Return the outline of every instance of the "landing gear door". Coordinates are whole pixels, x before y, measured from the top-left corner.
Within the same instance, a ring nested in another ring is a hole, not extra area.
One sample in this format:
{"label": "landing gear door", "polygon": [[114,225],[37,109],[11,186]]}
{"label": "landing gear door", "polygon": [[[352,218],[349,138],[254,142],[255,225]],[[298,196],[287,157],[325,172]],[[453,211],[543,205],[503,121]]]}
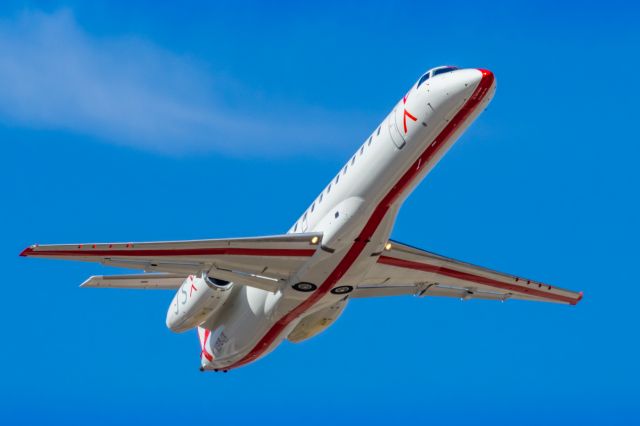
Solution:
{"label": "landing gear door", "polygon": [[391,138],[394,144],[398,149],[402,149],[405,144],[405,141],[399,129],[397,123],[397,119],[398,109],[397,106],[387,118],[387,125],[389,132]]}

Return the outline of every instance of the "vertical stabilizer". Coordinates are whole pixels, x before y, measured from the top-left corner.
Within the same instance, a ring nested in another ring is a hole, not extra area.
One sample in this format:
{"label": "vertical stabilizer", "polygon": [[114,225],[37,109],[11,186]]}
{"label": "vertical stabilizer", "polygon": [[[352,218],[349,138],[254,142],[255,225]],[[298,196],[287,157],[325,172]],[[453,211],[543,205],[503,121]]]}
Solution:
{"label": "vertical stabilizer", "polygon": [[208,347],[210,339],[211,334],[211,330],[202,327],[198,327],[197,330],[201,348],[201,352],[200,356],[201,360],[201,370],[205,370],[214,359]]}

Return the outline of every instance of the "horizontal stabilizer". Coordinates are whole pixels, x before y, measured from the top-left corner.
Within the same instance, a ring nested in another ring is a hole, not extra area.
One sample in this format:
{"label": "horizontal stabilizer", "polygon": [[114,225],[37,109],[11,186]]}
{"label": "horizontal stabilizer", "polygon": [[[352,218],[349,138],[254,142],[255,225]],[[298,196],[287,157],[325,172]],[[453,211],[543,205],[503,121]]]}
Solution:
{"label": "horizontal stabilizer", "polygon": [[184,275],[172,274],[128,274],[126,275],[100,276],[92,276],[82,283],[80,287],[105,288],[147,289],[159,289],[174,290],[180,287],[186,277]]}

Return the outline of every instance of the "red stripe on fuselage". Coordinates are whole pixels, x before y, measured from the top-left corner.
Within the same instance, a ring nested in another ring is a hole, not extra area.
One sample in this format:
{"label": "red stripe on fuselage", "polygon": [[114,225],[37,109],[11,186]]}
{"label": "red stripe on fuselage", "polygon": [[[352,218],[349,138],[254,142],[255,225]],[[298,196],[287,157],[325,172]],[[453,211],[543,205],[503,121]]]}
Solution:
{"label": "red stripe on fuselage", "polygon": [[398,267],[428,272],[468,281],[492,287],[547,299],[576,305],[575,304],[580,301],[581,297],[574,298],[553,293],[537,289],[507,283],[490,278],[466,272],[444,267],[385,256],[380,256],[377,263]]}
{"label": "red stripe on fuselage", "polygon": [[473,111],[480,103],[494,82],[494,76],[490,71],[480,70],[482,74],[481,80],[471,97],[429,146],[411,166],[376,207],[372,215],[351,247],[335,269],[311,296],[276,322],[247,355],[226,369],[236,368],[255,360],[263,354],[290,323],[307,310],[328,293],[331,289],[350,268],[364,249],[368,241],[384,218],[393,203],[419,174],[421,170],[420,165],[426,164],[447,141],[457,129],[460,124],[466,120]]}

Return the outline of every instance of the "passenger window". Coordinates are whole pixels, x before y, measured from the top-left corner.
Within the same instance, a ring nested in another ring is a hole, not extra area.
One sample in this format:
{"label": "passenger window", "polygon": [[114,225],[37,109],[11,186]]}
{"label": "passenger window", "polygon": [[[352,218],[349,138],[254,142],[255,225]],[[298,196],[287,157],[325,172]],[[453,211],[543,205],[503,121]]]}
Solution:
{"label": "passenger window", "polygon": [[379,136],[380,135],[381,127],[380,125],[379,128],[377,130],[377,136]]}
{"label": "passenger window", "polygon": [[324,192],[323,191],[320,195],[318,203],[321,203],[322,201]]}
{"label": "passenger window", "polygon": [[354,155],[353,159],[352,157],[351,165],[353,166],[355,162],[356,156]]}
{"label": "passenger window", "polygon": [[360,150],[360,155],[362,155],[364,150],[364,145],[363,145]]}
{"label": "passenger window", "polygon": [[331,185],[332,187],[331,183],[330,183],[327,188],[327,194],[329,194],[331,189]]}
{"label": "passenger window", "polygon": [[315,201],[314,201],[311,208],[311,212],[313,212],[315,207]]}
{"label": "passenger window", "polygon": [[372,140],[373,136],[370,136],[370,137],[367,143],[369,145],[371,145]]}
{"label": "passenger window", "polygon": [[340,174],[338,173],[337,177],[336,175],[335,184],[337,185],[339,180]]}
{"label": "passenger window", "polygon": [[348,164],[346,165],[345,166],[343,170],[343,175],[346,174],[348,168]]}
{"label": "passenger window", "polygon": [[298,223],[297,221],[294,227],[294,232],[296,232],[298,227]]}

